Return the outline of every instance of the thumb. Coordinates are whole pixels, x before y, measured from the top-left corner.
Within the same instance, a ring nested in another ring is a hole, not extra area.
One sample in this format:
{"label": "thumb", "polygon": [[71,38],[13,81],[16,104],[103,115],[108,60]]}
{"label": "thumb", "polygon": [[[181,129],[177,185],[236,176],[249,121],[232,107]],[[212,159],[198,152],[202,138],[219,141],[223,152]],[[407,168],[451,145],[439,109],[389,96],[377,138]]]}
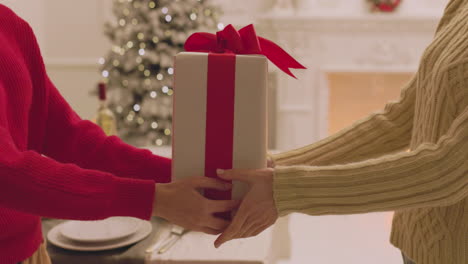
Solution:
{"label": "thumb", "polygon": [[194,177],[191,179],[192,183],[195,188],[212,189],[223,191],[226,191],[231,189],[233,184],[225,182],[221,180],[207,177]]}
{"label": "thumb", "polygon": [[253,170],[243,170],[237,169],[225,170],[219,169],[218,168],[217,173],[220,178],[224,180],[234,180],[246,182],[251,183],[254,178],[255,171]]}
{"label": "thumb", "polygon": [[214,243],[215,248],[219,248],[221,245],[230,240],[230,237],[234,234],[232,226],[230,225],[222,234],[218,236]]}

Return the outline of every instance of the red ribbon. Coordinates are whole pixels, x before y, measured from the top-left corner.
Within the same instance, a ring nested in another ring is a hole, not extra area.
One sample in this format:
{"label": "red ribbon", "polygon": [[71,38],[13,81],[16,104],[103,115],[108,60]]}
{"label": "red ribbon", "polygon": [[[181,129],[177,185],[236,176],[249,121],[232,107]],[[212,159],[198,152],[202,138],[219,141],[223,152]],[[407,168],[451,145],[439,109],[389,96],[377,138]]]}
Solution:
{"label": "red ribbon", "polygon": [[[208,57],[207,88],[206,117],[205,156],[205,176],[213,178],[218,178],[216,169],[233,169],[234,131],[235,91],[236,61],[235,54],[222,54],[210,53]],[[217,200],[231,200],[231,191],[222,191],[206,189],[204,194],[208,199]],[[215,215],[225,219],[230,219],[230,213],[223,213]]]}
{"label": "red ribbon", "polygon": [[253,25],[251,24],[237,31],[232,25],[226,26],[223,30],[216,33],[216,35],[208,33],[202,32],[192,34],[187,40],[184,47],[186,51],[199,52],[225,53],[244,54],[260,54],[265,56],[282,71],[295,78],[296,78],[290,70],[290,68],[299,69],[307,69],[275,43],[267,39],[257,36]]}

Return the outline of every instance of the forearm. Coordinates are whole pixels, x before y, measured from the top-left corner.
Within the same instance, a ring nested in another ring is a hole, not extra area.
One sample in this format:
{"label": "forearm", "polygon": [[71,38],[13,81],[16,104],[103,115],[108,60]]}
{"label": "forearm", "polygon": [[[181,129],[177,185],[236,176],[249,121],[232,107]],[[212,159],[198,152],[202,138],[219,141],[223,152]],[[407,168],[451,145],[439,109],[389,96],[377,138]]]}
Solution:
{"label": "forearm", "polygon": [[47,79],[47,86],[49,91],[48,102],[49,109],[43,151],[44,154],[57,160],[64,163],[74,163],[84,168],[105,171],[121,177],[144,179],[150,179],[156,182],[169,182],[171,174],[171,160],[154,155],[150,151],[135,148],[125,143],[115,136],[108,137],[97,125],[87,120],[83,120],[75,113],[53,85],[51,81]]}
{"label": "forearm", "polygon": [[[112,216],[130,216],[145,219],[150,219],[154,199],[155,185],[152,181],[137,180],[120,178],[108,173],[91,170],[86,170],[72,164],[62,164],[31,151],[23,152],[9,153],[1,151],[0,160],[0,204],[5,207],[32,214],[53,218],[91,220],[100,219]],[[10,155],[7,159],[5,155]]]}
{"label": "forearm", "polygon": [[115,136],[108,137],[104,135],[100,128],[88,121],[80,121],[88,123],[80,128],[74,128],[76,134],[76,138],[71,138],[68,145],[56,149],[46,148],[45,154],[53,153],[53,157],[62,162],[67,163],[74,163],[84,168],[108,172],[120,177],[152,180],[155,182],[170,182],[171,166],[171,160],[166,158],[154,155],[148,150],[136,148],[125,143],[122,140]]}
{"label": "forearm", "polygon": [[94,169],[106,171],[122,177],[127,177],[152,180],[159,183],[166,183],[171,181],[171,160],[167,158],[152,154],[150,150],[136,148],[125,143],[117,137],[113,136],[105,139],[98,150],[94,154],[95,158],[88,158],[84,161],[87,167]]}
{"label": "forearm", "polygon": [[467,197],[468,193],[468,120],[468,109],[463,116],[454,122],[448,134],[442,137],[437,144],[423,144],[412,152],[404,152],[358,163],[322,167],[310,166],[278,167],[275,172],[274,187],[276,203],[279,212],[283,215],[292,212],[300,212],[313,215],[332,214],[347,214],[382,211],[390,211],[410,208],[430,206],[444,206],[455,203]]}
{"label": "forearm", "polygon": [[323,166],[337,164],[343,164],[355,162],[377,157],[396,152],[403,151],[409,147],[413,122],[414,104],[415,96],[414,79],[403,89],[400,101],[387,104],[383,111],[376,113],[356,122],[351,126],[340,131],[333,135],[308,146],[272,156],[277,165],[304,165]]}

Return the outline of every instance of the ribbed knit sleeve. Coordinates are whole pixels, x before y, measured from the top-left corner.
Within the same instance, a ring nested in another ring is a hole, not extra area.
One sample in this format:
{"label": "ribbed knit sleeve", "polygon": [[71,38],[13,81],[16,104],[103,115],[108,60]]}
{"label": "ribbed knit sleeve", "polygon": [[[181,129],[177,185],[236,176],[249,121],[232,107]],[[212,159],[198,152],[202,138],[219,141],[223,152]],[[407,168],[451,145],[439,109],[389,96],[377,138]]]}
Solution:
{"label": "ribbed knit sleeve", "polygon": [[35,215],[57,218],[70,219],[101,219],[112,216],[131,216],[146,219],[150,219],[154,199],[155,185],[153,181],[120,178],[101,171],[83,169],[73,164],[63,164],[41,155],[34,151],[19,151],[7,130],[0,126],[0,206]]}
{"label": "ribbed knit sleeve", "polygon": [[430,206],[445,206],[458,202],[468,196],[468,106],[462,113],[455,119],[447,133],[435,144],[423,143],[413,151],[390,155],[367,161],[343,165],[319,167],[307,166],[280,167],[275,170],[274,185],[274,194],[278,211],[283,215],[292,212],[300,212],[312,215],[335,214],[346,214],[403,209]]}
{"label": "ribbed knit sleeve", "polygon": [[115,136],[107,137],[100,127],[89,121],[81,119],[72,109],[60,94],[56,88],[48,78],[46,78],[46,88],[48,92],[48,106],[45,136],[43,147],[43,153],[56,160],[65,163],[74,163],[84,168],[105,171],[122,177],[126,177],[152,180],[156,182],[170,182],[171,178],[171,161],[166,158],[154,155],[148,150],[139,149],[122,142],[122,140]]}
{"label": "ribbed knit sleeve", "polygon": [[413,124],[414,108],[416,96],[415,86],[417,78],[413,78],[402,90],[400,100],[396,102],[391,102],[386,105],[383,111],[375,113],[363,119],[356,122],[351,126],[342,130],[335,134],[308,146],[272,156],[277,165],[311,165],[320,166],[356,162],[403,150],[409,147]]}

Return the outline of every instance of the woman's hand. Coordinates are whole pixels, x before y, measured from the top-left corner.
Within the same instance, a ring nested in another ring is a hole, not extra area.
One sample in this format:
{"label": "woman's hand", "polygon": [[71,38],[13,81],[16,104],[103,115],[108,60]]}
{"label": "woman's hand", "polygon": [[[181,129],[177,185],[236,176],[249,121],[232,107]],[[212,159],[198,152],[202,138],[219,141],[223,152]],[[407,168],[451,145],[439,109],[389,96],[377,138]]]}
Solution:
{"label": "woman's hand", "polygon": [[244,198],[232,222],[223,233],[219,236],[215,242],[215,247],[217,248],[224,243],[232,239],[249,237],[257,235],[276,222],[278,215],[273,196],[273,168],[257,170],[218,170],[218,176],[226,180],[236,180],[245,182],[250,185],[250,189]]}
{"label": "woman's hand", "polygon": [[229,221],[215,217],[213,213],[228,212],[238,207],[240,202],[235,200],[217,201],[207,199],[200,194],[199,189],[205,189],[228,190],[232,188],[231,184],[211,178],[205,177],[194,177],[165,184],[157,184],[154,204],[153,215],[163,218],[173,223],[190,230],[199,231],[206,233],[215,235],[221,233],[229,225]]}

